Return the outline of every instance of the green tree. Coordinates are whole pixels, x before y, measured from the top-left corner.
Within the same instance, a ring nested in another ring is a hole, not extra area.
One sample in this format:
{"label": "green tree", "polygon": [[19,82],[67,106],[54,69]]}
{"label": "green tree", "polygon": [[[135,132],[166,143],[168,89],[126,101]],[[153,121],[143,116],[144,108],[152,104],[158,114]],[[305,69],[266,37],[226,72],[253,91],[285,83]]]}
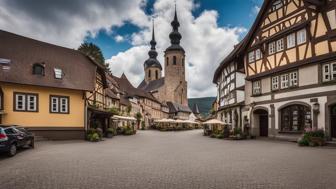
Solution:
{"label": "green tree", "polygon": [[80,51],[91,58],[98,63],[102,64],[102,65],[106,66],[104,57],[100,48],[96,45],[92,43],[82,43],[78,49]]}
{"label": "green tree", "polygon": [[127,107],[126,111],[129,116],[130,114],[130,113],[132,110],[132,106],[131,105],[127,106]]}

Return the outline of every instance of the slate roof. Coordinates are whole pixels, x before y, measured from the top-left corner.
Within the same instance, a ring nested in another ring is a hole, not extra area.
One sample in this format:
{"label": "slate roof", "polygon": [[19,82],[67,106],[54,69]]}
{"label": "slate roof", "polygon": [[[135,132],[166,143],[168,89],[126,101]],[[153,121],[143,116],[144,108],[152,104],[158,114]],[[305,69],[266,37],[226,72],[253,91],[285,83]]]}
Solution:
{"label": "slate roof", "polygon": [[114,78],[117,82],[119,86],[120,90],[129,96],[137,96],[149,99],[156,102],[160,103],[151,93],[147,92],[144,90],[133,87],[133,86],[129,81],[125,74],[122,74],[122,75],[120,78],[113,76]]}
{"label": "slate roof", "polygon": [[[66,48],[28,38],[4,31],[0,29],[0,58],[10,60],[10,64],[0,64],[0,82],[6,82],[30,85],[68,89],[92,91],[94,90],[96,70],[98,65],[89,58],[80,52],[76,50]],[[44,65],[45,72],[44,76],[32,74],[33,65],[37,63]],[[56,79],[55,77],[54,68],[62,69],[63,74],[62,79]]]}
{"label": "slate roof", "polygon": [[156,90],[164,85],[165,79],[164,81],[164,77],[156,80],[151,81],[148,83],[145,82],[145,80],[142,81],[138,87],[138,89],[141,89],[146,91],[149,92]]}
{"label": "slate roof", "polygon": [[169,113],[173,113],[182,112],[192,113],[192,112],[188,106],[185,106],[177,103],[171,102],[167,102],[167,104],[169,108]]}

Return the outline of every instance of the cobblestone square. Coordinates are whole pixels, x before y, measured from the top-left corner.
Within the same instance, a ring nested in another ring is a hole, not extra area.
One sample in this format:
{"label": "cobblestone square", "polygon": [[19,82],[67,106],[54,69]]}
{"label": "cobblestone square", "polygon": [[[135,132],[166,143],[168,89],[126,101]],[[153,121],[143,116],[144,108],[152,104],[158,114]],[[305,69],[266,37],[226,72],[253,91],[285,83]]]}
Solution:
{"label": "cobblestone square", "polygon": [[220,140],[202,136],[202,130],[174,132],[140,131],[134,136],[125,137],[119,136],[96,143],[81,141],[55,141],[39,142],[34,150],[23,150],[13,158],[8,158],[3,155],[0,156],[0,181],[2,189],[21,189],[78,188],[83,189],[88,188],[147,188],[179,188],[183,189],[192,188],[265,188],[335,188],[336,184],[335,176],[336,168],[336,150],[331,148],[301,148],[294,143],[266,140],[256,140],[234,141]]}

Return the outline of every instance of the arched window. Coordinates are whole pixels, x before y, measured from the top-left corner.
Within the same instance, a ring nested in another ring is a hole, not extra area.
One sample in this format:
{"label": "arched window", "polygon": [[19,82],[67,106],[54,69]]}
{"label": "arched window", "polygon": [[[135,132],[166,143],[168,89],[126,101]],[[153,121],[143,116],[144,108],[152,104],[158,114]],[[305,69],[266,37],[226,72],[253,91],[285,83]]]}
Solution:
{"label": "arched window", "polygon": [[173,56],[173,65],[176,65],[177,63],[176,56]]}
{"label": "arched window", "polygon": [[149,70],[148,72],[148,76],[150,79],[151,75],[151,70]]}
{"label": "arched window", "polygon": [[169,63],[169,57],[166,57],[166,64],[168,67]]}
{"label": "arched window", "polygon": [[182,66],[186,65],[185,64],[185,58],[183,58],[182,61]]}
{"label": "arched window", "polygon": [[41,64],[37,63],[33,65],[33,72],[32,70],[33,75],[40,75],[44,76],[45,72],[44,70],[44,66]]}
{"label": "arched window", "polygon": [[158,79],[159,77],[158,70],[156,70],[155,73],[155,78]]}
{"label": "arched window", "polygon": [[303,132],[306,127],[311,127],[311,111],[309,107],[303,105],[295,104],[296,105],[291,105],[281,109],[281,131],[293,131],[293,132],[297,131],[301,132],[302,130]]}

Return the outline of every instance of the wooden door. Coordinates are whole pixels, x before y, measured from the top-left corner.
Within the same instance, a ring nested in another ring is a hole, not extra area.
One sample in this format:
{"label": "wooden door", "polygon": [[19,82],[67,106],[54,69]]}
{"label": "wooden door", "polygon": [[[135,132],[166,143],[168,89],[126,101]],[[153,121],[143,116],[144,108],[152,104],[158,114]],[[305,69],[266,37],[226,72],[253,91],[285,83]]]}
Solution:
{"label": "wooden door", "polygon": [[332,106],[331,109],[331,115],[330,113],[331,117],[331,136],[332,138],[336,138],[336,104]]}
{"label": "wooden door", "polygon": [[260,121],[260,136],[264,137],[268,137],[268,115],[260,115],[260,116],[259,119],[260,117],[259,123]]}

